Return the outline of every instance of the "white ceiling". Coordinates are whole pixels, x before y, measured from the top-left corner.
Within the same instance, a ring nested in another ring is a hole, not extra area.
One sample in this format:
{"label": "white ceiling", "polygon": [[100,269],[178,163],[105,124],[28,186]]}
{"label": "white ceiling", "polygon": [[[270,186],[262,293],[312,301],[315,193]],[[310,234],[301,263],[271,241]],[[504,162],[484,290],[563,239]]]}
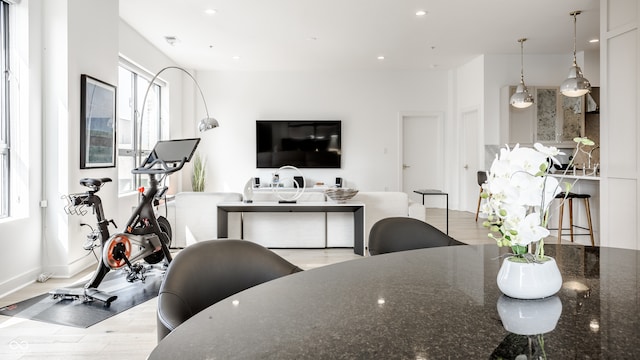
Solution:
{"label": "white ceiling", "polygon": [[[576,9],[584,12],[577,17],[577,50],[598,50],[600,45],[588,43],[588,39],[599,38],[599,0],[179,0],[119,0],[121,18],[181,66],[197,70],[369,70],[374,69],[391,70],[442,69],[454,68],[481,54],[520,54],[518,39],[524,36],[525,68],[527,54],[571,54],[573,46],[573,18],[568,14]],[[165,36],[175,36],[179,40],[172,46],[166,42]],[[429,13],[420,18],[414,14],[422,9]],[[205,9],[216,9],[214,16],[206,14]],[[382,61],[377,59],[380,54],[386,58]]]}

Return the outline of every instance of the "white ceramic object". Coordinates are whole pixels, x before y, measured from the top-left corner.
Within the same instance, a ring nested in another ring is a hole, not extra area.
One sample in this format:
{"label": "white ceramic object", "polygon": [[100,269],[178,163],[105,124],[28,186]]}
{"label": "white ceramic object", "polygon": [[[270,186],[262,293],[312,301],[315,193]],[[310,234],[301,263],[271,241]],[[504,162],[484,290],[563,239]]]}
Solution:
{"label": "white ceramic object", "polygon": [[243,197],[245,202],[252,202],[253,200],[253,196],[254,192],[253,188],[254,186],[253,182],[253,178],[250,178],[246,183],[243,190]]}
{"label": "white ceramic object", "polygon": [[326,196],[332,200],[337,203],[344,203],[348,200],[354,197],[359,191],[355,189],[343,188],[333,188],[325,190]]}
{"label": "white ceramic object", "polygon": [[552,296],[544,299],[528,300],[515,299],[502,295],[498,300],[497,305],[497,309],[504,328],[508,331],[515,334],[528,336],[548,333],[554,330],[562,313],[562,304],[559,296]]}
{"label": "white ceramic object", "polygon": [[547,256],[547,260],[542,262],[521,262],[513,261],[513,258],[505,258],[499,271],[497,277],[497,284],[500,290],[507,296],[518,299],[539,299],[551,296],[557,293],[560,289],[562,285],[562,277],[554,259]]}

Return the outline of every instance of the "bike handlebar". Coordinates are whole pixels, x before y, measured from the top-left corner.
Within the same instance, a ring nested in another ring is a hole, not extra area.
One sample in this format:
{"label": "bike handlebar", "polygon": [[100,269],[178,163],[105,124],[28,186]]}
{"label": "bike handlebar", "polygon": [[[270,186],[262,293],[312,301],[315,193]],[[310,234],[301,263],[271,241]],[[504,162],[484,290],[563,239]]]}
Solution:
{"label": "bike handlebar", "polygon": [[[176,163],[170,163],[174,165],[172,166],[161,159],[156,159],[150,162],[147,162],[141,166],[130,171],[133,174],[147,174],[151,175],[160,174],[170,174],[181,170],[186,163],[188,158],[183,158],[180,162]],[[160,168],[155,166],[160,165]]]}

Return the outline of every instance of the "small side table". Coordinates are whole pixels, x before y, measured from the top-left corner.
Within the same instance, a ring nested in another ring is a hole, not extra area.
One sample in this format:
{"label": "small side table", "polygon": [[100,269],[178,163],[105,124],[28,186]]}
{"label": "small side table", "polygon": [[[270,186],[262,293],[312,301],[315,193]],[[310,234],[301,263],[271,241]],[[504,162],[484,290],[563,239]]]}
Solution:
{"label": "small side table", "polygon": [[415,193],[422,195],[422,203],[424,207],[425,199],[424,201],[426,195],[438,195],[445,196],[446,198],[446,234],[448,235],[449,226],[448,225],[449,218],[448,213],[448,193],[435,189],[422,189],[418,190],[414,190],[414,194]]}

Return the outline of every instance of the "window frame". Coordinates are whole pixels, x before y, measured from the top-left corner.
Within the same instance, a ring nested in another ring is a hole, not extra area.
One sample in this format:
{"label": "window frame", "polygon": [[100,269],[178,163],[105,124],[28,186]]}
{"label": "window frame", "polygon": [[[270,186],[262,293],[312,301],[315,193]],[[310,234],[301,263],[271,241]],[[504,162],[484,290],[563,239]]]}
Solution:
{"label": "window frame", "polygon": [[[139,148],[140,136],[140,131],[139,117],[142,114],[140,108],[143,105],[148,108],[152,104],[150,96],[155,96],[155,110],[146,112],[143,119],[144,123],[143,128],[149,126],[149,113],[157,112],[154,126],[157,130],[155,134],[157,140],[163,139],[168,133],[164,114],[163,110],[165,94],[167,91],[167,83],[159,78],[154,79],[155,92],[151,90],[145,104],[142,105],[144,93],[154,75],[141,67],[121,57],[119,63],[119,67],[131,73],[132,77],[131,81],[130,98],[131,103],[129,113],[132,123],[130,137],[133,149],[127,149],[122,147],[121,138],[122,134],[118,135],[117,151],[118,161],[118,167],[131,162],[119,161],[124,157],[133,157],[133,168],[139,165],[151,151],[155,141],[149,141],[142,138],[142,145],[146,146],[136,153],[135,149]],[[120,195],[124,195],[136,192],[139,187],[147,185],[147,179],[137,175],[130,175],[133,183],[132,188],[121,189],[120,182],[124,178],[120,176],[121,170],[118,176],[118,190]],[[118,124],[119,132],[129,128],[124,126],[120,126],[123,118],[124,101],[118,101]],[[140,87],[141,83],[144,84],[143,88]],[[130,173],[130,169],[127,169],[127,173]],[[123,85],[119,83],[119,88]],[[120,93],[124,93],[121,88]]]}
{"label": "window frame", "polygon": [[10,4],[4,1],[0,1],[0,74],[2,74],[2,83],[0,86],[0,219],[11,217],[11,199],[10,195],[11,183],[11,131],[11,86],[10,82],[11,78],[11,53],[10,40],[11,36],[10,29]]}

